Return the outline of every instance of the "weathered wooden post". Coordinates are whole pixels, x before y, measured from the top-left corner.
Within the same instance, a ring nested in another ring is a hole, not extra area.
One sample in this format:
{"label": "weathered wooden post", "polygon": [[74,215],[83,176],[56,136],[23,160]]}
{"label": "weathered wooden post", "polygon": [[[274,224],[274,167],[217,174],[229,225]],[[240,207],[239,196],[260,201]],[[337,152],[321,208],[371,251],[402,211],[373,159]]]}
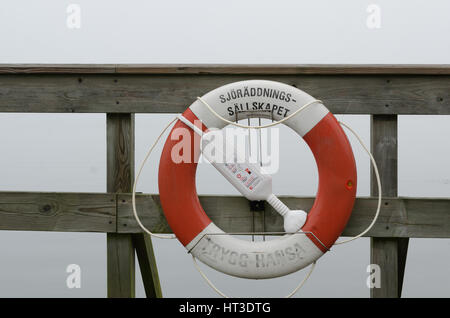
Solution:
{"label": "weathered wooden post", "polygon": [[[397,187],[398,155],[397,140],[398,130],[397,123],[397,115],[372,115],[371,126],[371,150],[376,161],[379,170],[382,186],[382,191],[383,197],[397,197]],[[371,288],[371,297],[377,298],[382,297],[387,297],[391,298],[400,297],[401,293],[409,238],[391,238],[371,237],[371,255],[370,260],[371,264],[376,264],[380,266],[381,272],[381,283],[380,288]],[[371,196],[378,196],[377,182],[372,169],[371,182]],[[387,201],[383,204],[389,204]]]}
{"label": "weathered wooden post", "polygon": [[[134,175],[134,114],[119,114],[107,114],[107,191],[116,193],[132,191],[132,187]],[[108,297],[135,297],[135,253],[131,234],[107,233],[107,281]]]}
{"label": "weathered wooden post", "polygon": [[[108,297],[135,297],[135,248],[137,254],[147,297],[162,297],[159,279],[152,247],[151,238],[146,235],[139,233],[135,234],[121,233],[107,233],[107,271]],[[134,147],[135,139],[134,114],[107,113],[107,191],[117,193],[132,192],[134,177]]]}

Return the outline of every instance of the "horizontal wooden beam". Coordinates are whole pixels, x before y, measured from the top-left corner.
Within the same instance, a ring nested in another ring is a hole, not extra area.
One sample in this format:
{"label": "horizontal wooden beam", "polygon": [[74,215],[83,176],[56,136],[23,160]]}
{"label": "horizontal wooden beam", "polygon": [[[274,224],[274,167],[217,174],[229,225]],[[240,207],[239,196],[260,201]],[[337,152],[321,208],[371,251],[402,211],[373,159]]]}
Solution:
{"label": "horizontal wooden beam", "polygon": [[445,74],[450,75],[450,64],[444,64],[429,65],[409,64],[297,64],[185,64],[0,64],[0,74],[58,74],[62,73],[85,74],[121,73],[130,74],[224,74],[273,75],[277,74],[281,75],[306,74],[399,74],[432,75]]}
{"label": "horizontal wooden beam", "polygon": [[[428,238],[435,237],[446,238],[450,237],[450,199],[384,198],[380,215],[376,224],[365,236],[386,237],[417,237]],[[283,220],[271,207],[266,204],[264,218],[253,218],[248,201],[242,197],[214,196],[202,196],[200,200],[209,217],[221,228],[227,232],[252,232],[252,224],[256,219],[265,224],[255,224],[255,228],[265,228],[265,232],[278,232],[283,231]],[[159,201],[159,197],[155,195],[137,195],[137,208],[144,225],[148,226],[150,230],[163,233],[170,233],[171,231],[166,222]],[[351,218],[343,234],[345,236],[354,236],[363,231],[371,222],[376,209],[377,199],[373,198],[357,198]],[[134,232],[139,230],[132,214],[130,195],[125,194],[120,196],[118,207],[118,232]],[[290,208],[310,211],[315,198],[280,197]]]}
{"label": "horizontal wooden beam", "polygon": [[[79,232],[104,232],[137,233],[141,232],[133,216],[130,194],[64,193],[0,192],[0,230],[64,231]],[[384,198],[381,213],[377,223],[366,236],[385,237],[450,238],[450,199],[420,198]],[[259,229],[263,228],[268,232],[282,232],[282,218],[267,205],[264,212],[266,216],[253,218],[253,213],[247,200],[241,197],[227,196],[201,196],[200,200],[209,217],[223,230],[229,232],[251,232],[253,227]],[[171,233],[160,206],[158,195],[145,195],[137,194],[137,209],[143,223],[152,231],[159,233]],[[343,234],[348,237],[358,234],[370,223],[374,214],[377,202],[376,198],[358,198],[351,218]],[[308,211],[313,203],[314,198],[280,197],[289,207]]]}
{"label": "horizontal wooden beam", "polygon": [[0,192],[0,230],[60,231],[77,232],[116,232],[116,197],[114,194],[94,193],[51,193],[29,192]]}
{"label": "horizontal wooden beam", "polygon": [[[213,74],[206,73],[168,74],[38,74],[0,74],[0,112],[97,113],[179,113],[184,111],[195,99],[213,89],[232,82],[256,78],[254,74]],[[268,74],[257,74],[257,78],[282,82],[299,88],[324,102],[333,113],[340,114],[450,114],[450,75],[346,74],[282,74],[272,75]]]}

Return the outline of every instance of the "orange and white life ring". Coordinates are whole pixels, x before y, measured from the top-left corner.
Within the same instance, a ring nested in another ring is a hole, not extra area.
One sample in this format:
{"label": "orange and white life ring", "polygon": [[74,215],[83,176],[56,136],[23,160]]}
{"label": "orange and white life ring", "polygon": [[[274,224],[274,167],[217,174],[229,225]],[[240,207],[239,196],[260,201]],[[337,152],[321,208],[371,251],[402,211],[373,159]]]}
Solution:
{"label": "orange and white life ring", "polygon": [[[199,151],[191,151],[191,162],[174,162],[171,156],[173,148],[179,141],[178,137],[172,138],[172,133],[178,128],[182,127],[190,130],[192,147],[194,147],[194,131],[181,121],[177,121],[166,142],[162,153],[159,168],[159,188],[161,204],[169,225],[179,240],[189,252],[204,263],[224,273],[238,277],[258,279],[279,277],[294,272],[307,266],[319,258],[332,246],[344,229],[349,219],[354,205],[357,183],[356,167],[352,149],[344,132],[334,116],[322,103],[309,106],[296,115],[284,122],[304,139],[313,153],[318,169],[319,182],[316,199],[301,230],[302,234],[288,234],[273,240],[262,242],[245,241],[226,234],[211,221],[203,209],[198,198],[195,180]],[[304,105],[314,100],[310,95],[292,86],[277,82],[261,80],[251,80],[232,83],[213,90],[202,97],[219,115],[231,121],[246,118],[251,114],[255,117],[267,116],[268,110],[271,117],[278,121],[288,116]],[[182,115],[192,123],[200,119],[202,131],[212,128],[222,129],[227,124],[213,115],[198,99]]]}

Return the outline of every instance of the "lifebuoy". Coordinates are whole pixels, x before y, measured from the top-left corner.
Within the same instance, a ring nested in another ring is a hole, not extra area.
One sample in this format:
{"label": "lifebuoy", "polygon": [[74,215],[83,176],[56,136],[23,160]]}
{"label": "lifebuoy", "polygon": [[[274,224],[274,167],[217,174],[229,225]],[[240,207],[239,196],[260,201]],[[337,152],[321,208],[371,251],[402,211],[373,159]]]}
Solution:
{"label": "lifebuoy", "polygon": [[[176,128],[189,129],[191,136],[191,146],[194,147],[194,131],[180,120],[176,122],[163,148],[159,168],[159,188],[161,204],[170,227],[187,250],[204,263],[224,273],[238,277],[258,279],[279,277],[294,272],[307,266],[323,255],[334,243],[345,228],[354,205],[357,183],[356,167],[352,149],[344,132],[334,116],[322,103],[308,106],[297,115],[285,121],[285,124],[298,133],[305,141],[313,153],[318,168],[319,182],[315,201],[301,230],[305,234],[287,234],[279,238],[264,242],[252,242],[241,240],[223,232],[208,218],[199,201],[196,190],[195,178],[199,151],[191,151],[191,161],[177,163],[172,160],[172,150],[180,140],[171,137]],[[277,82],[261,80],[252,80],[232,83],[213,90],[202,97],[221,116],[232,121],[244,118],[251,114],[256,117],[264,117],[269,113],[277,121],[289,116],[303,105],[315,99],[310,95],[292,86]],[[192,123],[196,120],[201,120],[201,128],[204,132],[211,127],[222,129],[226,124],[210,112],[198,99],[183,113],[184,117]],[[245,109],[252,110],[246,114]]]}

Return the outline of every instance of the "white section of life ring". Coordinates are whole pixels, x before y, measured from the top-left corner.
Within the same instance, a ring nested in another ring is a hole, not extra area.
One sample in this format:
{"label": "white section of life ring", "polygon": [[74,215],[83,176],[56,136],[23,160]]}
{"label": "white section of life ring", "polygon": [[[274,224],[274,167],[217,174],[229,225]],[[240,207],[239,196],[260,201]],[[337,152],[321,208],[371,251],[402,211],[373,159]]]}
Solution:
{"label": "white section of life ring", "polygon": [[309,265],[324,254],[304,233],[291,234],[287,234],[277,239],[263,242],[251,242],[236,238],[224,232],[213,223],[210,223],[197,237],[186,246],[186,249],[196,258],[208,265],[224,273],[235,276],[252,279],[259,279],[280,277],[294,272]]}
{"label": "white section of life ring", "polygon": [[[223,104],[221,101],[221,96],[226,96],[231,91],[235,91],[238,89],[244,90],[246,88],[250,91],[260,89],[271,89],[283,92],[290,95],[289,102],[284,103],[290,106],[287,113],[284,105],[282,110],[272,111],[272,119],[278,121],[289,116],[304,105],[314,102],[316,99],[304,92],[298,89],[282,83],[264,80],[250,80],[246,81],[228,84],[211,91],[201,97],[208,105],[218,105]],[[308,133],[321,119],[329,113],[328,109],[321,103],[317,103],[312,107],[305,107],[298,115],[286,120],[285,124],[293,129],[302,137]],[[192,111],[203,123],[207,128],[223,128],[227,124],[208,110],[200,100],[196,100],[190,107]],[[262,96],[252,96],[252,101],[256,103],[267,104],[268,103],[272,105],[279,102],[277,98],[273,98]],[[220,107],[214,109],[218,115],[233,122],[236,118],[228,113],[226,107]],[[245,114],[245,111],[238,114],[237,119],[245,118],[246,115],[251,114],[253,105],[249,105],[251,110]],[[254,116],[259,115],[263,116],[267,114],[263,109],[260,113],[256,109]],[[230,102],[226,105],[230,108]],[[238,101],[239,97],[234,100]]]}

